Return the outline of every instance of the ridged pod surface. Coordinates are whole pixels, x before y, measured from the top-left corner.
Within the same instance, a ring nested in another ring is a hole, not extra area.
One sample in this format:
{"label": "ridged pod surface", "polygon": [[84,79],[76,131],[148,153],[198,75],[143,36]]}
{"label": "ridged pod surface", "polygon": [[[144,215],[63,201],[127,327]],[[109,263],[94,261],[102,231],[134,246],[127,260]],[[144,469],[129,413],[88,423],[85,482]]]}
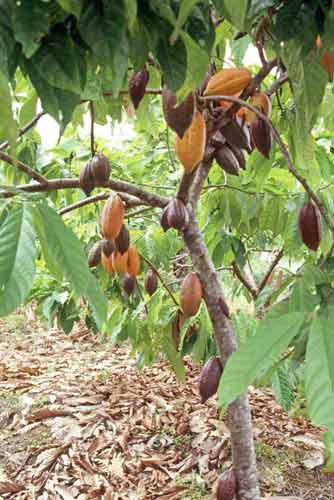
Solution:
{"label": "ridged pod surface", "polygon": [[103,209],[101,219],[101,227],[103,236],[108,240],[112,240],[116,238],[120,232],[123,224],[125,212],[125,208],[122,200],[119,195],[109,197]]}
{"label": "ridged pod surface", "polygon": [[249,138],[245,132],[245,130],[241,124],[239,124],[237,120],[232,120],[219,129],[221,133],[228,143],[240,149],[244,149],[250,152]]}
{"label": "ridged pod surface", "polygon": [[115,273],[115,269],[114,269],[111,256],[107,257],[102,250],[101,255],[101,262],[103,267],[105,271],[111,274]]}
{"label": "ridged pod surface", "polygon": [[103,154],[95,154],[90,163],[91,167],[92,176],[94,180],[96,186],[105,184],[109,179],[111,168],[109,161]]}
{"label": "ridged pod surface", "polygon": [[130,246],[127,253],[128,257],[127,264],[127,273],[131,276],[135,277],[139,274],[140,268],[140,257],[136,247],[134,246]]}
{"label": "ridged pod surface", "polygon": [[233,469],[229,469],[229,470],[222,474],[219,479],[217,487],[216,498],[218,500],[232,500],[236,497],[237,491],[237,486],[235,474]]}
{"label": "ridged pod surface", "polygon": [[158,286],[158,279],[156,274],[151,268],[146,274],[144,282],[144,286],[147,293],[151,296],[154,294]]}
{"label": "ridged pod surface", "polygon": [[168,222],[168,204],[163,210],[160,219],[160,224],[164,232],[168,231],[170,228],[170,226]]}
{"label": "ridged pod surface", "polygon": [[135,109],[137,109],[141,101],[145,94],[147,84],[149,80],[149,73],[146,69],[142,69],[132,75],[129,81],[128,88],[129,93],[130,97]]}
{"label": "ridged pod surface", "polygon": [[180,199],[176,198],[171,200],[167,208],[167,221],[169,226],[175,229],[180,230],[186,227],[189,221],[189,215],[186,207]]}
{"label": "ridged pod surface", "polygon": [[127,267],[128,259],[128,253],[121,254],[119,251],[115,250],[112,254],[111,256],[113,268],[114,268],[115,272],[122,273],[126,273],[127,271],[128,265]]}
{"label": "ridged pod surface", "polygon": [[130,235],[128,230],[125,224],[124,223],[118,235],[115,239],[115,246],[118,251],[122,254],[123,254],[128,250],[130,243]]}
{"label": "ridged pod surface", "polygon": [[90,268],[95,267],[101,262],[101,253],[102,241],[97,241],[92,247],[89,252],[88,255],[88,265]]}
{"label": "ridged pod surface", "polygon": [[228,146],[223,146],[216,149],[214,155],[216,161],[221,168],[228,173],[232,175],[238,176],[240,171],[239,164],[238,160],[232,151]]}
{"label": "ridged pod surface", "polygon": [[95,186],[95,182],[92,174],[91,161],[90,161],[81,169],[79,177],[79,183],[80,187],[88,197],[90,194],[93,190]]}
{"label": "ridged pod surface", "polygon": [[131,295],[133,292],[135,288],[136,283],[136,279],[128,274],[126,273],[123,280],[123,288],[127,294],[127,295]]}
{"label": "ridged pod surface", "polygon": [[165,119],[167,124],[172,130],[176,132],[178,136],[182,139],[184,134],[191,124],[194,116],[195,110],[195,101],[193,93],[189,94],[188,97],[177,106],[177,98],[171,91],[167,89],[163,89],[162,93],[163,109]]}
{"label": "ridged pod surface", "polygon": [[177,157],[182,164],[186,172],[191,172],[197,167],[204,157],[206,141],[206,125],[202,115],[199,111],[196,111],[190,127],[186,131],[181,140],[177,135],[175,141],[175,149]]}
{"label": "ridged pod surface", "polygon": [[272,143],[272,137],[271,130],[267,122],[258,116],[252,121],[251,127],[251,134],[252,140],[254,145],[257,149],[265,158],[269,159]]}
{"label": "ridged pod surface", "polygon": [[[264,93],[254,94],[250,99],[250,104],[252,105],[264,114],[269,117],[271,116],[271,110],[272,108],[270,98]],[[256,117],[256,116],[255,112],[254,112],[249,109],[247,109],[245,113],[245,118],[250,125]]]}
{"label": "ridged pod surface", "polygon": [[200,374],[199,383],[199,391],[201,398],[202,403],[204,403],[217,392],[218,387],[221,375],[223,370],[219,356],[214,356],[207,361],[203,367]]}
{"label": "ridged pod surface", "polygon": [[211,77],[204,92],[204,96],[223,95],[232,96],[245,89],[250,82],[252,77],[250,71],[245,68],[228,68],[220,71]]}
{"label": "ridged pod surface", "polygon": [[101,240],[101,249],[106,256],[109,257],[115,249],[115,246],[113,242],[106,239],[102,239],[104,240]]}
{"label": "ridged pod surface", "polygon": [[181,304],[182,310],[186,317],[194,316],[198,311],[201,304],[203,294],[202,287],[201,283],[198,276],[195,272],[190,272],[184,279],[181,285],[180,296],[181,294]]}
{"label": "ridged pod surface", "polygon": [[318,250],[321,240],[321,225],[319,212],[317,207],[311,202],[307,202],[309,203],[304,204],[299,213],[298,222],[299,229],[303,243],[309,248],[314,251]]}

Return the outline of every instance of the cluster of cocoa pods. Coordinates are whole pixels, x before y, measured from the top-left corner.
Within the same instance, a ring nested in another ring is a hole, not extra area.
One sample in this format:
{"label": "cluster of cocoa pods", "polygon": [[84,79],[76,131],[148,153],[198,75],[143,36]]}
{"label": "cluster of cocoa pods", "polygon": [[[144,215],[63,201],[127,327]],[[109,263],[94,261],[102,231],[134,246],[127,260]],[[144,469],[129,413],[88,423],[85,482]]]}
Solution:
{"label": "cluster of cocoa pods", "polygon": [[95,154],[91,160],[83,167],[80,173],[79,180],[79,184],[81,188],[88,197],[95,187],[104,186],[108,182],[111,170],[111,167],[108,159],[102,154]]}

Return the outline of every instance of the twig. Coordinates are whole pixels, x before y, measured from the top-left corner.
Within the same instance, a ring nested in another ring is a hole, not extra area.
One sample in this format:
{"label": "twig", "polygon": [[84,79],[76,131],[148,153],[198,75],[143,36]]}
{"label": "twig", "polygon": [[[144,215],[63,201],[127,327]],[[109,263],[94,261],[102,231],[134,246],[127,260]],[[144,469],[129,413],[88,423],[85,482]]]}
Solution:
{"label": "twig", "polygon": [[265,92],[268,96],[270,96],[277,92],[278,89],[285,83],[289,81],[289,78],[288,73],[284,73],[281,77],[276,80]]}
{"label": "twig", "polygon": [[276,255],[274,259],[270,265],[268,269],[258,286],[258,294],[263,290],[267,283],[273,271],[282,257],[284,253],[284,249],[282,248]]}
{"label": "twig", "polygon": [[160,281],[162,285],[168,293],[171,298],[176,306],[179,307],[179,304],[172,292],[168,286],[163,279],[161,275],[158,270],[151,261],[141,254],[140,255],[141,259],[146,262],[151,269],[155,272]]}
{"label": "twig", "polygon": [[[37,124],[40,118],[46,114],[44,111],[41,111],[28,123],[23,127],[19,130],[18,137],[20,137],[22,136]],[[0,145],[0,151],[3,150],[4,150],[9,146],[9,142],[7,141]]]}
{"label": "twig", "polygon": [[95,139],[94,134],[95,116],[95,112],[94,105],[93,101],[90,101],[89,104],[90,116],[91,120],[90,129],[90,138],[91,156],[93,157],[95,154]]}
{"label": "twig", "polygon": [[[82,207],[89,204],[108,199],[110,195],[110,192],[104,192],[93,196],[87,197],[81,200],[59,210],[59,215],[63,215],[69,212]],[[123,194],[120,195],[126,204],[127,208],[134,207],[142,204],[141,200],[137,198]]]}
{"label": "twig", "polygon": [[43,176],[34,170],[29,166],[2,151],[0,151],[0,160],[2,160],[11,165],[17,168],[27,174],[28,176],[37,181],[44,186],[48,185],[48,180]]}
{"label": "twig", "polygon": [[253,284],[248,280],[239,267],[235,261],[232,265],[234,273],[239,280],[251,294],[254,300],[257,298],[258,294],[258,290],[257,286],[256,289]]}
{"label": "twig", "polygon": [[[146,94],[157,95],[161,95],[162,93],[162,89],[160,89],[146,88],[145,93]],[[112,96],[115,94],[111,91],[107,91],[103,93],[104,98],[105,97]],[[129,93],[128,89],[121,89],[119,93],[119,94],[123,95],[127,95]]]}

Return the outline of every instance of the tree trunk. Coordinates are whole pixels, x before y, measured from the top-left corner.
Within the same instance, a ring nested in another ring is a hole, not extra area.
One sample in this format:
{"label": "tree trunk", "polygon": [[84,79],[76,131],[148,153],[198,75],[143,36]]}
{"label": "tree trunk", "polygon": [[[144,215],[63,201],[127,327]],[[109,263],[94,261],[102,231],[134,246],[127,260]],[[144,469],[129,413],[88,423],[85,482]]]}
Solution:
{"label": "tree trunk", "polygon": [[[183,232],[183,237],[189,251],[194,267],[200,278],[203,287],[204,297],[213,326],[216,342],[218,346],[223,365],[231,354],[236,350],[237,344],[233,326],[230,320],[224,315],[220,305],[220,298],[224,298],[223,291],[214,266],[209,254],[195,216],[194,208],[189,203],[189,224]],[[256,460],[251,422],[251,416],[248,395],[244,394],[237,398],[228,408],[228,422],[231,433],[231,437],[234,469],[238,485],[237,500],[259,500],[260,496],[257,479]]]}

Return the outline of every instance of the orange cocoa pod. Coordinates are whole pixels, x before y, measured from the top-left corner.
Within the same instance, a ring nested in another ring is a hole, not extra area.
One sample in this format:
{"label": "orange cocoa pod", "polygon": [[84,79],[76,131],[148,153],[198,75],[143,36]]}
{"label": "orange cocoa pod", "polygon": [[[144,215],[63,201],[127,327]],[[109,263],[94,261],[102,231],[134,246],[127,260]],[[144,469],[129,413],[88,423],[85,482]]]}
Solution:
{"label": "orange cocoa pod", "polygon": [[327,50],[325,50],[321,58],[321,63],[327,72],[329,81],[331,82],[333,81],[334,71],[334,55],[330,52]]}
{"label": "orange cocoa pod", "polygon": [[126,273],[127,271],[128,251],[123,254],[122,254],[117,250],[116,250],[112,253],[111,258],[113,267],[115,271],[115,272],[122,273]]}
{"label": "orange cocoa pod", "polygon": [[[270,117],[272,108],[270,98],[264,93],[260,93],[252,96],[250,100],[250,104],[252,105],[264,114],[269,117]],[[246,109],[245,116],[246,121],[250,124],[251,124],[256,117],[256,114],[252,111],[248,109]]]}
{"label": "orange cocoa pod", "polygon": [[140,268],[140,257],[136,247],[134,246],[130,246],[127,253],[128,254],[127,263],[127,272],[130,276],[135,277],[139,274]]}
{"label": "orange cocoa pod", "polygon": [[175,139],[175,149],[176,155],[182,164],[186,172],[191,172],[197,167],[202,160],[204,156],[206,141],[206,125],[202,115],[199,111],[196,111],[194,117],[190,126],[183,135],[182,139],[177,135]]}
{"label": "orange cocoa pod", "polygon": [[101,262],[103,267],[105,271],[111,274],[113,274],[115,271],[112,261],[111,257],[107,257],[103,251],[101,253]]}
{"label": "orange cocoa pod", "polygon": [[225,95],[232,96],[245,89],[250,82],[252,77],[250,71],[245,68],[228,68],[220,71],[211,77],[204,92],[204,96]]}
{"label": "orange cocoa pod", "polygon": [[112,240],[116,238],[119,234],[121,230],[124,221],[125,209],[124,204],[122,200],[119,195],[109,197],[103,209],[101,219],[101,228],[103,236],[108,240]]}
{"label": "orange cocoa pod", "polygon": [[[219,101],[219,104],[222,108],[227,110],[228,109],[233,105],[233,103],[225,100],[221,100],[223,101]],[[237,98],[240,97],[241,93],[242,92],[239,92],[232,96]]]}
{"label": "orange cocoa pod", "polygon": [[202,286],[197,274],[194,272],[190,272],[184,279],[181,285],[181,306],[184,313],[186,317],[194,316],[198,312],[201,302],[203,294]]}

